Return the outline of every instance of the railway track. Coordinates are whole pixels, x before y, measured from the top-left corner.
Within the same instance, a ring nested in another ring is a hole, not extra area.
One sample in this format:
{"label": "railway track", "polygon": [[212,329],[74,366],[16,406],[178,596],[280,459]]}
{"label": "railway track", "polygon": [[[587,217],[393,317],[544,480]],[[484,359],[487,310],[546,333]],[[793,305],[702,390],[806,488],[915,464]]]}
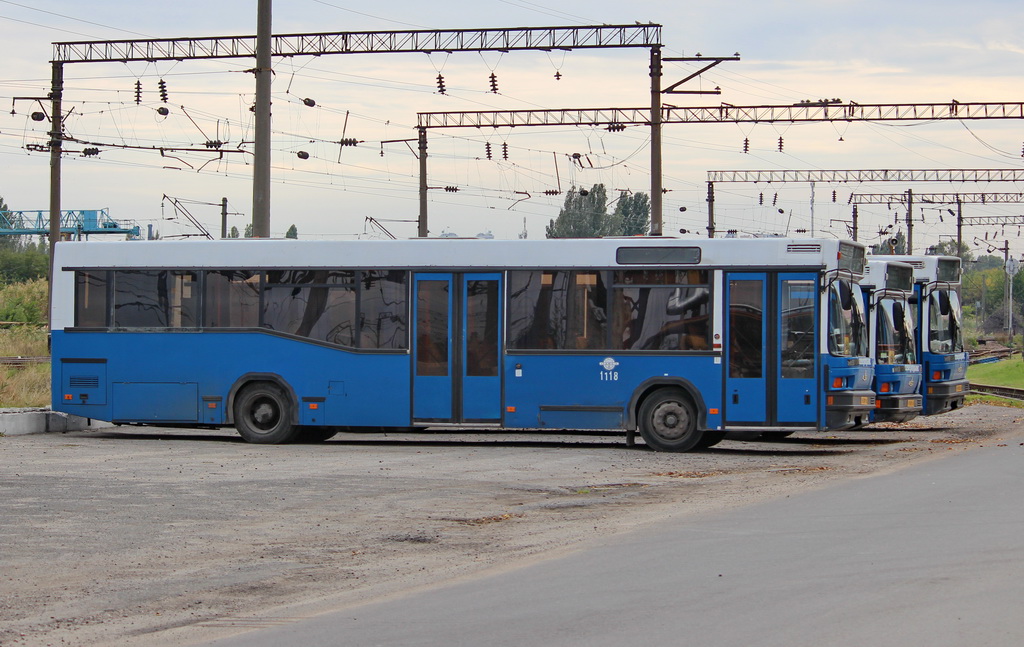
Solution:
{"label": "railway track", "polygon": [[0,366],[7,366],[17,368],[23,368],[31,364],[38,364],[50,362],[50,356],[35,357],[13,356],[2,356],[0,359]]}
{"label": "railway track", "polygon": [[1024,401],[1024,388],[1018,388],[1002,386],[989,385],[979,384],[972,382],[970,386],[971,391],[975,393],[993,395],[1001,397]]}

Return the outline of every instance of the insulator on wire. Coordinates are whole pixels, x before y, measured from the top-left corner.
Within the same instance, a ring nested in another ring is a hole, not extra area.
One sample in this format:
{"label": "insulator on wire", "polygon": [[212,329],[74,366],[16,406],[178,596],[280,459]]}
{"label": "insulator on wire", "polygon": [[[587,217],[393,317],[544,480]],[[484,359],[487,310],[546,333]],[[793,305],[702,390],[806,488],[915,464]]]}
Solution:
{"label": "insulator on wire", "polygon": [[97,156],[100,152],[99,148],[93,147],[88,147],[83,149],[82,154],[83,156],[88,157],[93,156]]}
{"label": "insulator on wire", "polygon": [[136,80],[135,85],[135,100],[136,104],[141,104],[142,94],[142,87],[141,80]]}
{"label": "insulator on wire", "polygon": [[508,147],[507,142],[503,142],[502,145],[502,156],[503,160],[507,160],[508,158]]}
{"label": "insulator on wire", "polygon": [[837,202],[837,194],[836,190],[833,190],[832,193],[832,202],[835,203]]}
{"label": "insulator on wire", "polygon": [[167,103],[168,101],[168,94],[165,80],[161,78],[158,81],[158,87],[160,98],[162,102]]}
{"label": "insulator on wire", "polygon": [[776,206],[778,196],[776,192],[773,196],[772,201],[772,206]]}
{"label": "insulator on wire", "polygon": [[340,146],[355,146],[358,144],[358,140],[355,138],[343,138],[338,142]]}
{"label": "insulator on wire", "polygon": [[454,193],[459,191],[459,187],[455,186],[445,186],[444,189],[446,192],[450,192]]}
{"label": "insulator on wire", "polygon": [[759,201],[759,205],[763,205],[764,203],[764,196],[763,192],[758,194],[760,195],[759,196],[758,201]]}
{"label": "insulator on wire", "polygon": [[743,143],[743,153],[749,153],[749,138],[744,138]]}
{"label": "insulator on wire", "polygon": [[489,77],[490,89],[491,92],[497,94],[498,92],[498,87],[497,78],[494,72],[491,72]]}
{"label": "insulator on wire", "polygon": [[779,152],[783,152],[784,142],[783,137],[780,136],[778,140],[778,150]]}
{"label": "insulator on wire", "polygon": [[444,81],[444,77],[439,73],[436,79],[438,88],[438,92],[441,94],[446,94],[446,89]]}
{"label": "insulator on wire", "polygon": [[626,126],[623,124],[610,124],[605,128],[609,132],[621,132],[625,130]]}
{"label": "insulator on wire", "polygon": [[488,160],[492,160],[492,146],[490,142],[486,142],[485,145],[485,151],[486,159]]}
{"label": "insulator on wire", "polygon": [[561,193],[559,190],[555,189],[548,189],[550,190],[546,190],[542,193],[545,195],[552,196],[560,195]]}

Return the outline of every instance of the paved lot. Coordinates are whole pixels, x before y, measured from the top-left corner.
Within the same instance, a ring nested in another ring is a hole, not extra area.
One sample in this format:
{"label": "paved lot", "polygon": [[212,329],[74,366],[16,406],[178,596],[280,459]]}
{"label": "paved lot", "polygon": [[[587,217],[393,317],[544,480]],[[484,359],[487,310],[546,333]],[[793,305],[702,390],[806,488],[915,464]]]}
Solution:
{"label": "paved lot", "polygon": [[435,433],[339,436],[321,445],[259,446],[244,444],[231,432],[116,427],[99,431],[0,437],[0,645],[188,644],[232,633],[237,626],[273,624],[493,568],[522,563],[666,516],[761,502],[803,489],[824,486],[999,441],[1003,433],[1021,426],[1024,410],[979,406],[929,419],[870,431],[804,435],[779,442],[725,442],[705,452],[676,455],[626,447],[622,436],[581,436]]}

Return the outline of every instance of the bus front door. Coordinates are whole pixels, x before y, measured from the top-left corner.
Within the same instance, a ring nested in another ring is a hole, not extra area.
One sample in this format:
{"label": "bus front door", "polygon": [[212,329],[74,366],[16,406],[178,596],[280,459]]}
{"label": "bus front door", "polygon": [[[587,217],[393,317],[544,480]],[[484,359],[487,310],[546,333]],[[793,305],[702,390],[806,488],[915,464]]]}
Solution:
{"label": "bus front door", "polygon": [[818,417],[817,353],[818,289],[814,273],[781,273],[731,272],[726,275],[726,302],[728,307],[725,331],[725,360],[726,367],[724,411],[727,424],[738,426],[802,427],[815,425]]}
{"label": "bus front door", "polygon": [[501,274],[419,273],[415,279],[413,350],[413,420],[418,423],[440,422],[451,423],[498,423],[501,418],[501,380],[500,376],[502,303]]}

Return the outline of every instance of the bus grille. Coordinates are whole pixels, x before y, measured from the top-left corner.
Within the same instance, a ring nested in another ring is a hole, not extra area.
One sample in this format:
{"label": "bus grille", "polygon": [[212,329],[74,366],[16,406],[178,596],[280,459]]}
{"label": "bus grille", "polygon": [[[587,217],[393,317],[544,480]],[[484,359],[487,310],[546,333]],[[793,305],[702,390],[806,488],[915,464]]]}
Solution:
{"label": "bus grille", "polygon": [[99,377],[94,375],[92,376],[71,376],[69,379],[69,384],[72,389],[83,389],[98,388],[99,384]]}

